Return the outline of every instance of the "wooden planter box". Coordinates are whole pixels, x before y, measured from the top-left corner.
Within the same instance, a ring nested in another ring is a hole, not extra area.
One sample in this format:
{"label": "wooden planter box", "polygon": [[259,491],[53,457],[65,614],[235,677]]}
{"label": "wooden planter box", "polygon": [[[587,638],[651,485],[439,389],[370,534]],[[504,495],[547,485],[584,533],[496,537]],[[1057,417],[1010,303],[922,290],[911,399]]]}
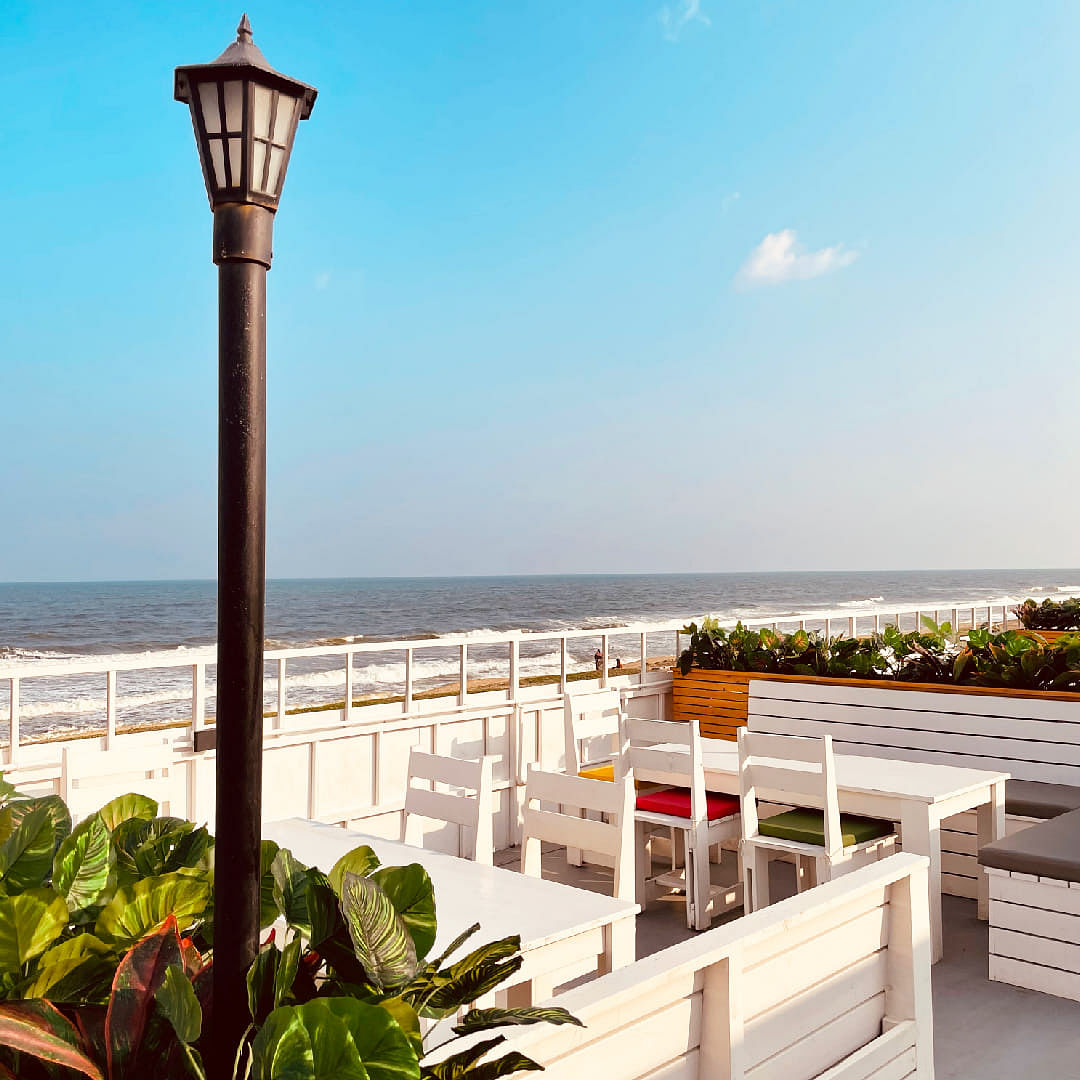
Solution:
{"label": "wooden planter box", "polygon": [[703,737],[735,740],[738,728],[747,725],[750,680],[771,680],[895,690],[902,693],[915,691],[951,694],[1030,698],[1070,701],[1080,700],[1078,693],[990,687],[962,686],[881,680],[845,679],[766,673],[692,669],[685,677],[676,668],[673,674],[673,720],[697,719]]}

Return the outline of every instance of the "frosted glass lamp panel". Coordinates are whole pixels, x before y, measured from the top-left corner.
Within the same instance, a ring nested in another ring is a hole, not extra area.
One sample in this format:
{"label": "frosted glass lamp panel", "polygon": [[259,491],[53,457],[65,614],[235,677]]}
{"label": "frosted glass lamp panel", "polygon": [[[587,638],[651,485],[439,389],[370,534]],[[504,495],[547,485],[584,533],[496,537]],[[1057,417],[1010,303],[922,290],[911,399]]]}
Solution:
{"label": "frosted glass lamp panel", "polygon": [[204,127],[207,134],[216,134],[221,132],[221,123],[218,93],[219,88],[217,83],[211,82],[206,82],[198,84],[198,95],[201,108]]}
{"label": "frosted glass lamp panel", "polygon": [[270,165],[265,192],[272,195],[278,193],[282,177],[281,173],[284,156],[284,150],[276,146],[272,146],[270,150]]}
{"label": "frosted glass lamp panel", "polygon": [[224,153],[223,140],[219,138],[210,138],[208,142],[214,178],[214,188],[220,190],[226,186],[224,159]]}
{"label": "frosted glass lamp panel", "polygon": [[223,84],[226,130],[230,134],[240,134],[242,130],[243,114],[243,83],[238,80],[230,80]]}
{"label": "frosted glass lamp panel", "polygon": [[267,151],[268,147],[265,142],[255,139],[252,148],[252,180],[251,185],[256,191],[265,192],[263,180],[266,164]]}
{"label": "frosted glass lamp panel", "polygon": [[279,92],[273,132],[272,141],[281,146],[287,146],[292,129],[294,116],[299,103],[298,99]]}
{"label": "frosted glass lamp panel", "polygon": [[[270,139],[270,129],[273,93],[269,88],[256,84],[253,88],[253,133],[256,139]],[[261,176],[261,170],[257,168],[255,172],[256,177]]]}
{"label": "frosted glass lamp panel", "polygon": [[231,186],[235,187],[240,186],[242,177],[242,140],[239,138],[231,138],[228,140],[229,148],[229,165],[231,176]]}

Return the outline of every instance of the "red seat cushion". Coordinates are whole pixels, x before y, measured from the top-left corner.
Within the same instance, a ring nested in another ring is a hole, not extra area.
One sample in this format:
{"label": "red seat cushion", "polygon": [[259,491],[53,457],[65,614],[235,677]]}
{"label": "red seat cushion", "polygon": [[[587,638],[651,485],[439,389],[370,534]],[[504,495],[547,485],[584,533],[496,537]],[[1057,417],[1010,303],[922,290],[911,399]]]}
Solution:
{"label": "red seat cushion", "polygon": [[[668,788],[655,791],[638,793],[636,801],[636,809],[690,819],[691,815],[691,791],[685,788]],[[707,792],[707,816],[710,821],[729,817],[740,812],[740,803],[738,798],[714,792]]]}

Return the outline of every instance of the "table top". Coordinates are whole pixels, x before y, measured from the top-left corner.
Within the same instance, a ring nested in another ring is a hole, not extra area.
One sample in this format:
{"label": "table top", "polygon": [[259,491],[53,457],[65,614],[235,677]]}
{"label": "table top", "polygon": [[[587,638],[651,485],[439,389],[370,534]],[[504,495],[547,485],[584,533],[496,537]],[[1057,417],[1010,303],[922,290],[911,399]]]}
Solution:
{"label": "table top", "polygon": [[[835,756],[837,790],[841,791],[934,803],[979,790],[1008,779],[1010,773],[957,766],[916,762],[837,752]],[[733,742],[717,747],[718,740],[704,740],[702,756],[707,784],[709,775],[738,778],[738,748]],[[777,762],[788,768],[798,768],[796,761]]]}
{"label": "table top", "polygon": [[433,956],[450,944],[458,934],[477,921],[481,927],[469,947],[519,933],[524,952],[625,917],[632,918],[641,909],[634,903],[552,881],[534,878],[508,869],[486,866],[472,861],[300,818],[293,818],[263,825],[263,836],[289,849],[299,861],[328,872],[339,858],[359,845],[370,845],[384,866],[420,863],[428,873],[434,885],[438,926]]}

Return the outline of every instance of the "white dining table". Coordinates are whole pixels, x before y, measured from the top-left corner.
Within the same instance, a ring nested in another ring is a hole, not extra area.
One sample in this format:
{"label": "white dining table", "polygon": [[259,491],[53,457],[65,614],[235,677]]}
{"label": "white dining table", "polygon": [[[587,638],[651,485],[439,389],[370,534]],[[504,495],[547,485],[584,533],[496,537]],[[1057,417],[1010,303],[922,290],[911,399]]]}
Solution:
{"label": "white dining table", "polygon": [[431,955],[436,956],[474,922],[481,928],[462,951],[515,934],[520,936],[524,962],[511,984],[500,987],[500,998],[517,1007],[549,998],[555,986],[590,966],[600,974],[634,962],[636,945],[635,918],[640,909],[636,903],[585,890],[355,831],[298,818],[263,824],[263,836],[290,850],[300,862],[328,872],[340,857],[360,845],[369,845],[384,866],[420,863],[430,876],[435,891],[437,932]]}
{"label": "white dining table", "polygon": [[[835,752],[835,770],[840,811],[899,823],[902,850],[927,856],[930,862],[928,886],[929,892],[932,958],[935,963],[942,955],[941,864],[940,828],[942,820],[969,810],[977,810],[978,847],[1005,836],[1005,785],[1009,773],[940,764],[931,764]],[[707,789],[732,794],[739,794],[739,769],[737,745],[723,740],[703,740],[702,756]],[[985,920],[988,915],[988,888],[986,872],[980,867],[978,886],[978,918]],[[784,805],[784,791],[757,789],[758,798]],[[797,767],[796,762],[784,761],[785,768]]]}

